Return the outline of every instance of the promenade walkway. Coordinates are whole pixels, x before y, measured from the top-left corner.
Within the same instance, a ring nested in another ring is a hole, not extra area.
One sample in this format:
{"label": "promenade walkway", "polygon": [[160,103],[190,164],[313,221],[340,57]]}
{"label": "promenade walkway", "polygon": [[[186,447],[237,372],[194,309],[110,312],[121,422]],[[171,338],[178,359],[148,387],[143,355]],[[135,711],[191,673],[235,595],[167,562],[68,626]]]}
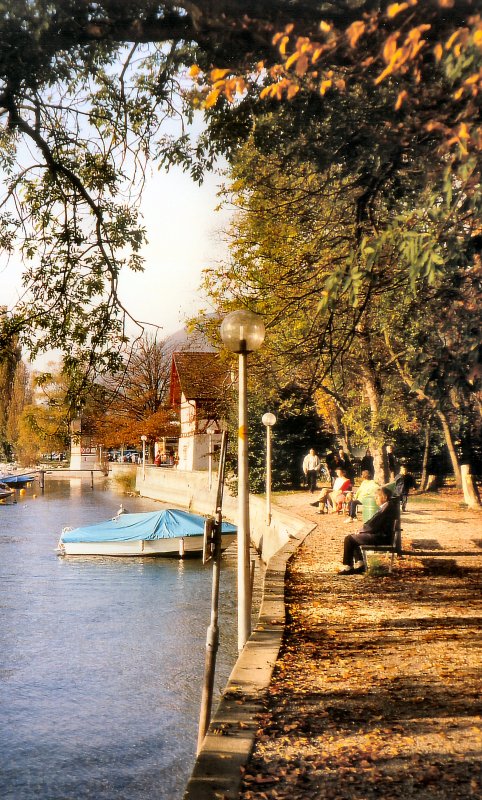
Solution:
{"label": "promenade walkway", "polygon": [[[481,644],[482,513],[464,511],[456,498],[426,496],[410,499],[408,511],[402,518],[404,546],[434,552],[434,558],[406,557],[396,563],[393,575],[386,574],[382,564],[367,575],[337,576],[344,536],[357,528],[335,515],[315,516],[308,492],[278,495],[275,503],[318,524],[293,557],[286,576],[288,621],[285,640],[274,671],[263,714],[259,720],[254,751],[243,774],[241,800],[359,800],[411,798],[418,800],[453,800],[482,797],[482,758]],[[450,555],[450,551],[472,555]],[[443,548],[445,556],[436,555]]]}

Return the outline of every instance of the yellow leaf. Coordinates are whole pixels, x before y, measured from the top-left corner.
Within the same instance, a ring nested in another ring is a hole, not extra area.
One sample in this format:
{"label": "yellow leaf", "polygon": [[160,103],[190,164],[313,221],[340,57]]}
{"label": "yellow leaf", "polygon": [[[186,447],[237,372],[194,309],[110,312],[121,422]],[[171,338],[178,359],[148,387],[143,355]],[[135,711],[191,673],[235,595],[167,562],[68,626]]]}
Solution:
{"label": "yellow leaf", "polygon": [[285,55],[286,51],[286,48],[289,41],[289,36],[286,35],[282,37],[281,42],[279,46],[279,50],[281,54]]}
{"label": "yellow leaf", "polygon": [[324,51],[325,48],[322,46],[316,48],[313,52],[312,57],[312,63],[315,64]]}
{"label": "yellow leaf", "polygon": [[482,76],[480,72],[479,73],[475,73],[470,76],[464,82],[464,83],[469,85],[478,82],[479,80]]}
{"label": "yellow leaf", "polygon": [[400,32],[396,32],[389,36],[385,43],[383,50],[383,56],[386,63],[389,63],[393,56],[397,48],[397,40]]}
{"label": "yellow leaf", "polygon": [[408,94],[406,90],[402,90],[398,95],[397,100],[395,106],[395,110],[399,110],[404,102],[408,99]]}
{"label": "yellow leaf", "polygon": [[299,92],[299,86],[293,83],[291,83],[288,89],[287,94],[287,99],[290,100]]}
{"label": "yellow leaf", "polygon": [[452,46],[460,34],[461,32],[460,30],[456,30],[450,37],[447,41],[445,45],[445,47],[448,51]]}
{"label": "yellow leaf", "polygon": [[455,1],[456,0],[438,0],[438,3],[441,8],[453,8]]}
{"label": "yellow leaf", "polygon": [[458,132],[459,138],[464,139],[469,139],[470,137],[469,131],[467,127],[466,123],[461,123]]}
{"label": "yellow leaf", "polygon": [[323,80],[320,85],[320,94],[323,96],[330,87],[331,89],[332,83],[332,79],[327,79],[329,80]]}
{"label": "yellow leaf", "polygon": [[453,96],[455,100],[459,100],[463,97],[464,93],[464,89],[465,88],[461,87],[453,94]]}
{"label": "yellow leaf", "polygon": [[443,48],[441,44],[437,43],[434,48],[433,52],[437,63],[441,60],[443,53]]}
{"label": "yellow leaf", "polygon": [[215,90],[212,90],[208,95],[204,103],[204,108],[209,108],[215,105],[218,99],[221,92],[220,88]]}
{"label": "yellow leaf", "polygon": [[331,30],[331,25],[328,23],[324,21],[321,21],[319,27],[322,32],[327,33]]}
{"label": "yellow leaf", "polygon": [[210,78],[212,82],[215,82],[224,78],[229,74],[230,70],[228,69],[213,69],[210,74]]}
{"label": "yellow leaf", "polygon": [[482,46],[482,28],[478,28],[475,32],[473,36],[473,40],[475,45],[479,46]]}
{"label": "yellow leaf", "polygon": [[236,82],[235,78],[230,80],[226,82],[224,90],[225,95],[229,103],[233,104],[236,91]]}
{"label": "yellow leaf", "polygon": [[236,90],[238,94],[243,94],[246,90],[246,83],[244,79],[242,78],[237,78],[235,84],[236,82]]}
{"label": "yellow leaf", "polygon": [[308,67],[308,59],[306,54],[302,54],[298,60],[296,66],[295,72],[299,77],[303,76],[306,72]]}
{"label": "yellow leaf", "polygon": [[285,68],[288,69],[300,58],[301,54],[300,52],[295,52],[288,58],[285,64]]}
{"label": "yellow leaf", "polygon": [[399,13],[409,7],[409,3],[406,2],[402,3],[395,3],[388,6],[387,11],[387,15],[389,18],[393,18]]}
{"label": "yellow leaf", "polygon": [[431,25],[427,24],[423,24],[411,29],[407,35],[405,42],[406,43],[419,40],[422,33],[423,33],[431,29]]}
{"label": "yellow leaf", "polygon": [[359,39],[363,34],[366,27],[363,21],[359,20],[354,22],[347,28],[346,33],[351,47],[354,48],[356,45]]}
{"label": "yellow leaf", "polygon": [[196,78],[201,72],[201,71],[198,65],[194,64],[190,68],[188,72],[189,76],[193,78]]}

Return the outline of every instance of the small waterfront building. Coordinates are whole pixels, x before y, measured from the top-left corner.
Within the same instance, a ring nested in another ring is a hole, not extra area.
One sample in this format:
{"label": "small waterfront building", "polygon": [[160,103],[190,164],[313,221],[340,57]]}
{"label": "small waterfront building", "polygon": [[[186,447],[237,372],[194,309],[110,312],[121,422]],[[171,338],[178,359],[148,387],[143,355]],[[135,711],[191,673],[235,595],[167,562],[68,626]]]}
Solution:
{"label": "small waterfront building", "polygon": [[82,433],[82,428],[81,417],[74,419],[71,423],[71,441],[70,464],[70,470],[92,470],[98,468],[99,464],[99,457],[98,448],[93,438]]}
{"label": "small waterfront building", "polygon": [[212,352],[196,352],[185,351],[173,353],[172,358],[170,386],[170,401],[172,406],[178,410],[180,422],[180,430],[178,454],[178,469],[187,471],[208,470],[217,464],[224,418],[225,398],[230,386],[230,374],[218,353]]}

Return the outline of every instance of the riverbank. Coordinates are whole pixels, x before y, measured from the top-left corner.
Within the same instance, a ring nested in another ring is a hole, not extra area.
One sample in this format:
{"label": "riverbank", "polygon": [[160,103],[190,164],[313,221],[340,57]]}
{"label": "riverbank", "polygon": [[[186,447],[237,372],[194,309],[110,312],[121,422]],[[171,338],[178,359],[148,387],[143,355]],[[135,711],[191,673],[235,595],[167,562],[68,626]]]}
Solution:
{"label": "riverbank", "polygon": [[[480,795],[481,718],[482,714],[479,685],[482,557],[482,515],[465,510],[455,495],[426,495],[410,499],[408,512],[403,515],[403,548],[415,553],[397,561],[392,575],[388,575],[381,557],[368,575],[338,576],[343,537],[355,526],[345,525],[343,517],[316,515],[307,492],[276,496],[276,504],[314,527],[289,561],[285,580],[287,623],[279,655],[268,687],[248,723],[232,717],[226,726],[210,731],[222,744],[243,734],[243,725],[253,730],[254,750],[246,764],[238,763],[242,778],[239,790],[239,771],[232,785],[216,786],[207,771],[199,798],[240,798],[244,800],[317,799],[337,800],[411,797],[419,800],[475,797]],[[234,713],[248,702],[244,687],[234,695]],[[417,557],[415,551],[432,552],[433,556]]]}

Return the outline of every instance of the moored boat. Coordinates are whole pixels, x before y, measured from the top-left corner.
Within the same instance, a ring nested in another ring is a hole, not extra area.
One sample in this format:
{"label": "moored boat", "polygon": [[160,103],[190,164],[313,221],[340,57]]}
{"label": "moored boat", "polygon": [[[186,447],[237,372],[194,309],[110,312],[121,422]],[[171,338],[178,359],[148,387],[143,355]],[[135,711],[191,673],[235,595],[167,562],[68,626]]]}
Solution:
{"label": "moored boat", "polygon": [[0,482],[0,500],[7,499],[5,498],[9,497],[15,493],[15,490],[9,486],[4,482]]}
{"label": "moored boat", "polygon": [[[143,556],[171,556],[202,555],[203,550],[205,517],[178,509],[166,509],[157,512],[137,513],[120,513],[115,517],[105,522],[73,529],[64,527],[57,548],[59,555]],[[222,522],[221,546],[224,550],[236,537],[236,527],[230,523]]]}
{"label": "moored boat", "polygon": [[23,486],[34,481],[35,475],[30,473],[26,474],[17,474],[13,473],[11,474],[7,474],[0,476],[0,482],[9,486],[15,485],[18,486]]}

